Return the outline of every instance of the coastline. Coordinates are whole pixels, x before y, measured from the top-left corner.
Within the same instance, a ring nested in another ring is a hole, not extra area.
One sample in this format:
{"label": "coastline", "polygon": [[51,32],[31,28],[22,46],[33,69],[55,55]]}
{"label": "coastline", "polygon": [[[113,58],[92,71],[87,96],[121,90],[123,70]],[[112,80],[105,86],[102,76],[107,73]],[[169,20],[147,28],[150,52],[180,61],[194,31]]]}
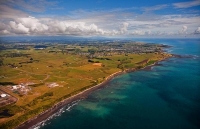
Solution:
{"label": "coastline", "polygon": [[142,68],[138,69],[139,68],[134,68],[126,69],[123,71],[119,71],[112,74],[107,77],[106,78],[104,81],[96,85],[89,88],[74,95],[59,102],[55,104],[50,108],[41,113],[34,117],[29,119],[26,121],[22,123],[16,127],[14,128],[17,129],[22,129],[27,128],[27,129],[32,127],[42,121],[45,120],[57,112],[63,107],[66,105],[78,100],[80,100],[86,97],[86,96],[94,91],[103,87],[110,81],[115,77],[126,73],[134,72],[140,70],[148,70],[152,68],[150,67],[157,66],[158,64],[158,63],[171,57],[166,57],[166,58],[159,60],[150,65],[148,65]]}
{"label": "coastline", "polygon": [[108,76],[104,81],[99,84],[96,85],[81,92],[77,94],[65,99],[60,102],[57,103],[49,109],[41,113],[35,117],[28,120],[16,127],[14,128],[16,129],[20,129],[29,128],[46,119],[55,113],[60,109],[66,105],[71,103],[77,100],[79,100],[83,98],[92,92],[103,87],[104,86],[111,80],[115,77],[123,74],[127,72],[124,71],[120,71],[116,72]]}

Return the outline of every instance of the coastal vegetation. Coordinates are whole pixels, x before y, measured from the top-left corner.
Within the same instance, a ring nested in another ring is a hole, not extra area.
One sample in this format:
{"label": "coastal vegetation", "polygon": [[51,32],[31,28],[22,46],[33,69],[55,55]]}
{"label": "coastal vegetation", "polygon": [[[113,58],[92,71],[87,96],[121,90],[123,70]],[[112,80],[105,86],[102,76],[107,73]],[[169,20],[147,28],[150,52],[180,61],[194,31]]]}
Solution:
{"label": "coastal vegetation", "polygon": [[75,95],[105,81],[109,75],[117,72],[140,69],[172,56],[173,55],[163,52],[163,49],[169,46],[164,45],[150,44],[135,42],[110,42],[108,43],[75,43],[71,44],[65,43],[60,44],[58,43],[39,43],[37,44],[23,43],[1,44],[2,48],[0,55],[0,90],[9,95],[7,98],[1,98],[0,102],[9,98],[9,96],[17,98],[15,102],[10,104],[1,105],[0,114],[0,128],[6,129],[15,127],[29,119],[34,117],[50,108],[59,102],[65,99]]}

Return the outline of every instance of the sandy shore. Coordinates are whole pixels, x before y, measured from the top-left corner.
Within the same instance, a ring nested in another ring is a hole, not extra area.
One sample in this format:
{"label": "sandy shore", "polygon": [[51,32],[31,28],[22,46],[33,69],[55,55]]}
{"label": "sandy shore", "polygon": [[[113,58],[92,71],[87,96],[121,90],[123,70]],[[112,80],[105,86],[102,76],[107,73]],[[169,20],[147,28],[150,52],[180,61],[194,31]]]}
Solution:
{"label": "sandy shore", "polygon": [[[27,129],[34,126],[35,125],[40,122],[47,119],[48,118],[52,115],[57,112],[63,107],[66,105],[78,100],[85,98],[87,95],[94,91],[103,87],[111,80],[115,77],[125,73],[137,71],[135,70],[141,70],[139,69],[132,68],[134,69],[132,69],[127,69],[123,71],[119,71],[114,73],[110,75],[101,83],[85,90],[75,95],[65,99],[60,102],[57,103],[49,109],[41,113],[37,116],[28,120],[15,128],[18,129]],[[143,68],[142,69],[146,70],[150,70],[152,66],[155,66],[159,64],[157,63],[164,60],[161,60],[151,65],[147,66]]]}

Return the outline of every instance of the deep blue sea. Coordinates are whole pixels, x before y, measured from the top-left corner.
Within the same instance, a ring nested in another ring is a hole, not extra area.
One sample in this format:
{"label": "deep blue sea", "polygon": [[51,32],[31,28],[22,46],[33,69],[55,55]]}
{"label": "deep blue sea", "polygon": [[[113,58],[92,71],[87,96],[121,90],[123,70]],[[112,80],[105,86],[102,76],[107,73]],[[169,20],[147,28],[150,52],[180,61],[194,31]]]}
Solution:
{"label": "deep blue sea", "polygon": [[150,43],[160,43],[170,45],[173,47],[166,50],[171,53],[190,57],[178,58],[171,58],[160,63],[161,65],[152,67],[152,70],[142,70],[135,72],[126,74],[119,76],[112,80],[110,82],[107,86],[92,93],[85,99],[75,103],[70,106],[68,105],[60,110],[60,111],[46,121],[37,126],[37,128],[46,129],[200,129],[200,39],[137,39],[137,41],[142,41]]}

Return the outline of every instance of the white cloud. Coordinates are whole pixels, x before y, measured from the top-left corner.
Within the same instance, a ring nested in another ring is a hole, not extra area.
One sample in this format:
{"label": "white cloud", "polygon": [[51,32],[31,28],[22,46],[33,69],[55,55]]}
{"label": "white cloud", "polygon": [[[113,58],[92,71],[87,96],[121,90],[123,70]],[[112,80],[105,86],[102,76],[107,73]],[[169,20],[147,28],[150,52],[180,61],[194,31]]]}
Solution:
{"label": "white cloud", "polygon": [[[29,17],[18,18],[6,24],[0,22],[0,30],[1,32],[6,34],[5,31],[6,29],[7,34],[17,34],[36,35],[113,35],[111,34],[112,32],[111,31],[107,31],[100,28],[95,24],[94,23],[90,24],[89,24],[85,22],[77,21],[61,20],[47,19],[49,20],[38,19],[34,17]],[[126,24],[123,25],[125,26],[124,30],[126,30]]]}
{"label": "white cloud", "polygon": [[29,28],[26,28],[23,24],[19,23],[17,24],[16,22],[12,21],[10,21],[9,26],[10,24],[11,30],[12,32],[16,34],[28,34],[29,32]]}
{"label": "white cloud", "polygon": [[120,29],[120,31],[123,35],[126,31],[127,33],[127,29],[129,25],[130,24],[126,22],[125,21]]}
{"label": "white cloud", "polygon": [[194,34],[200,34],[200,27],[199,27],[195,30]]}
{"label": "white cloud", "polygon": [[187,26],[182,26],[182,32],[186,32],[187,30]]}
{"label": "white cloud", "polygon": [[6,35],[10,34],[10,32],[6,30],[1,30],[0,33],[0,35]]}
{"label": "white cloud", "polygon": [[53,20],[48,23],[47,24],[49,28],[49,32],[54,33],[66,34],[71,35],[69,34],[74,35],[97,35],[97,34],[101,35],[105,33],[105,31],[99,28],[98,27],[97,25],[93,24],[86,25],[86,23],[84,22],[78,22],[62,21],[55,21]]}
{"label": "white cloud", "polygon": [[200,4],[200,0],[192,0],[194,1],[184,2],[175,3],[172,5],[176,8],[188,8],[196,6],[199,6]]}
{"label": "white cloud", "polygon": [[182,26],[182,29],[178,32],[181,34],[186,33],[187,29],[187,26],[183,25],[185,26]]}
{"label": "white cloud", "polygon": [[20,18],[16,19],[17,22],[22,24],[24,27],[29,28],[29,31],[33,33],[42,32],[44,32],[48,30],[48,26],[44,24],[40,23],[40,21],[34,17],[28,16],[30,17]]}

